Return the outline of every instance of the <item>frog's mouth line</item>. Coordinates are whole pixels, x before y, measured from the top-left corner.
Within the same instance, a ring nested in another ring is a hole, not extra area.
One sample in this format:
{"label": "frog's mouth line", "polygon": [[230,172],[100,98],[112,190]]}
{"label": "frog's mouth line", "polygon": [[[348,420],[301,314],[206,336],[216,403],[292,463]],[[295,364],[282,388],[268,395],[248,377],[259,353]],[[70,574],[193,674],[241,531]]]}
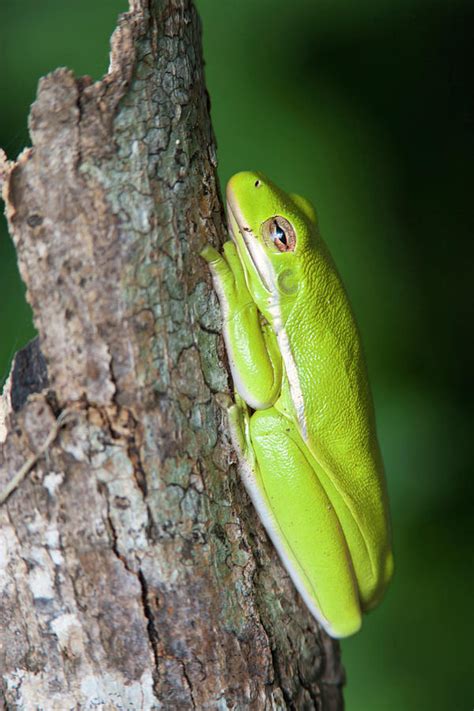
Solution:
{"label": "frog's mouth line", "polygon": [[258,277],[266,291],[272,292],[271,284],[273,281],[271,267],[261,246],[250,228],[243,225],[240,213],[236,208],[228,199],[227,204],[228,220],[230,235],[239,252],[242,249],[241,244],[236,233],[239,233],[245,245],[245,251]]}

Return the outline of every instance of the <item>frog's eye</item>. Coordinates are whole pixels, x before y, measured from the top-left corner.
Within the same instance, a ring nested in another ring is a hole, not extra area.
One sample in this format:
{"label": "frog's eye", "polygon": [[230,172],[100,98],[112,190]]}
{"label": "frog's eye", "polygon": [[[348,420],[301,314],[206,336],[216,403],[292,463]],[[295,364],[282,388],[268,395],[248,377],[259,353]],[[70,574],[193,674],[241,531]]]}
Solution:
{"label": "frog's eye", "polygon": [[262,233],[264,238],[267,243],[275,245],[280,252],[294,251],[296,244],[296,235],[293,227],[287,219],[281,216],[274,216],[262,224]]}

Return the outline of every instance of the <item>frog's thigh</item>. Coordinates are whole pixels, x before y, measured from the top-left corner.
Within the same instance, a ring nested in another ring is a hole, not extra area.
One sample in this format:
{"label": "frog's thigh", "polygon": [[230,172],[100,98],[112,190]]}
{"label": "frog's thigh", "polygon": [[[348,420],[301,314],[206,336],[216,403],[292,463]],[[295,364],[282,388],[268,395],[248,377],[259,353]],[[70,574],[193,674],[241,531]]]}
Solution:
{"label": "frog's thigh", "polygon": [[299,591],[313,614],[331,635],[341,637],[354,633],[360,627],[361,619],[358,595],[351,561],[343,531],[324,489],[304,453],[305,449],[297,428],[274,408],[253,413],[250,422],[250,436],[257,463],[252,482],[245,482],[271,538]]}

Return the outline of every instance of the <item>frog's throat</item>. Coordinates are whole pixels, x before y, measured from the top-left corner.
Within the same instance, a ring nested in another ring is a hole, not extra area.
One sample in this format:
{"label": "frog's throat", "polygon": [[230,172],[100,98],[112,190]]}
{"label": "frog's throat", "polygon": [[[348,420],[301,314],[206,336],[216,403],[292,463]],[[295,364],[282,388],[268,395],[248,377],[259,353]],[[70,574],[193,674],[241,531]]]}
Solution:
{"label": "frog's throat", "polygon": [[[263,249],[250,228],[246,225],[238,205],[228,200],[227,205],[230,234],[236,246],[242,261],[247,257],[264,287],[270,294],[268,307],[272,320],[272,326],[277,338],[282,358],[289,384],[291,397],[303,440],[308,442],[308,431],[305,413],[304,400],[297,368],[286,329],[283,324],[279,294],[276,284],[276,276],[272,266],[267,258]],[[243,247],[245,254],[241,254]]]}

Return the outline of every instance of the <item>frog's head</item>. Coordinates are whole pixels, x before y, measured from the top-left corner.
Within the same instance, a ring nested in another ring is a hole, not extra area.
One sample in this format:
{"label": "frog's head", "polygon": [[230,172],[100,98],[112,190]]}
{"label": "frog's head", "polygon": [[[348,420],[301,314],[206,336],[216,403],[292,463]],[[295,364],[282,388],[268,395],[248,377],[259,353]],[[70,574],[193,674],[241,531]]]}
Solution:
{"label": "frog's head", "polygon": [[247,171],[238,173],[232,177],[227,186],[227,200],[229,228],[245,270],[249,288],[259,308],[266,316],[269,307],[276,302],[289,305],[293,303],[300,288],[304,281],[305,263],[310,253],[317,222],[315,211],[308,201],[300,196],[284,192],[260,172]]}

